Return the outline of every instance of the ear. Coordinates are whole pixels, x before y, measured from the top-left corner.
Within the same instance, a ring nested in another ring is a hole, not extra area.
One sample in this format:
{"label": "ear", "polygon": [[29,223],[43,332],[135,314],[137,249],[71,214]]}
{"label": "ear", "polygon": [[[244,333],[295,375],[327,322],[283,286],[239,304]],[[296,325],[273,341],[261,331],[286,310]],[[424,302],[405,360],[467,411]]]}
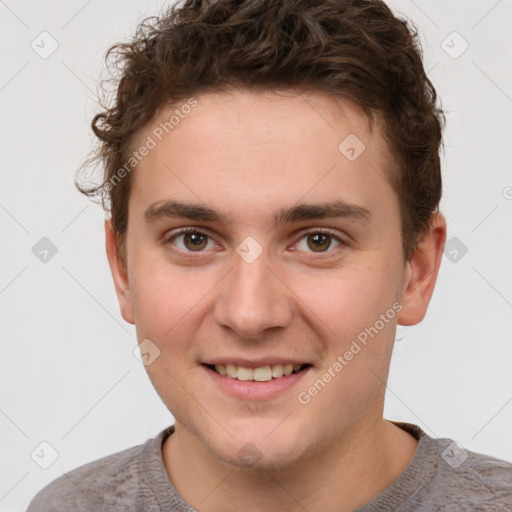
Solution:
{"label": "ear", "polygon": [[404,286],[401,303],[403,307],[397,318],[398,324],[406,326],[418,324],[425,316],[433,292],[441,262],[446,238],[446,222],[442,214],[436,213],[430,227],[419,242],[416,249],[410,259],[406,264]]}
{"label": "ear", "polygon": [[106,250],[109,263],[120,308],[123,319],[129,323],[134,324],[132,303],[126,264],[125,261],[119,252],[119,246],[117,237],[110,220],[105,220],[105,232]]}

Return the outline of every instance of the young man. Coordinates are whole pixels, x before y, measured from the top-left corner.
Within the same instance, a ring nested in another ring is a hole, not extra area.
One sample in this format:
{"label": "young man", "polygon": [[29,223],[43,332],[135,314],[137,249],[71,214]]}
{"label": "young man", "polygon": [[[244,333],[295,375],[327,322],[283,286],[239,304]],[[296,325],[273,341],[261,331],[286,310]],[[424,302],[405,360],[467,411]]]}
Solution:
{"label": "young man", "polygon": [[86,194],[102,193],[109,215],[105,225],[108,256],[123,318],[136,326],[142,357],[152,382],[175,419],[175,424],[147,443],[78,468],[55,481],[34,498],[28,511],[192,511],[357,511],[512,510],[512,464],[467,451],[448,439],[432,439],[417,426],[383,420],[384,393],[397,324],[414,325],[423,319],[434,288],[446,236],[445,218],[437,211],[441,193],[440,160],[442,113],[437,107],[435,90],[425,74],[414,32],[379,0],[188,1],[159,18],[141,25],[132,43],[117,46],[117,63],[122,69],[115,102],[92,121],[101,144],[98,156],[106,167],[103,183]]}

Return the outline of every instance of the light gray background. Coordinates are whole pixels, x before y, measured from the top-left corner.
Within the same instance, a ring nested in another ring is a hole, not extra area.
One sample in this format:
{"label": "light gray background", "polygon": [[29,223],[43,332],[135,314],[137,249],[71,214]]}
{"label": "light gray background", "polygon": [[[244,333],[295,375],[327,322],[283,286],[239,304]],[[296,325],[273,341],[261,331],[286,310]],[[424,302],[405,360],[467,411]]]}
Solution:
{"label": "light gray background", "polygon": [[[119,313],[105,255],[103,236],[103,211],[74,190],[73,174],[91,148],[90,121],[95,110],[96,85],[103,68],[103,55],[108,46],[132,33],[141,17],[159,12],[162,0],[96,0],[40,1],[0,0],[1,65],[0,69],[1,155],[0,223],[2,231],[0,288],[2,328],[0,428],[2,443],[0,487],[0,511],[23,511],[31,497],[45,484],[75,466],[147,440],[173,421],[153,390],[143,368],[133,355],[136,340],[133,327],[125,324]],[[443,101],[448,123],[445,135],[443,211],[448,219],[449,239],[456,236],[468,250],[445,256],[428,316],[418,327],[400,329],[390,376],[385,417],[417,423],[434,437],[452,437],[468,448],[512,461],[512,248],[511,225],[512,201],[512,69],[511,0],[450,1],[394,0],[390,6],[411,18],[421,30],[427,69]],[[45,60],[30,47],[33,40],[41,46],[42,31],[48,31],[60,47]],[[42,237],[48,237],[59,251],[44,264],[31,251]],[[60,455],[47,470],[38,465],[51,462],[52,452],[42,441],[48,442]],[[455,30],[470,46],[458,57],[464,43]]]}

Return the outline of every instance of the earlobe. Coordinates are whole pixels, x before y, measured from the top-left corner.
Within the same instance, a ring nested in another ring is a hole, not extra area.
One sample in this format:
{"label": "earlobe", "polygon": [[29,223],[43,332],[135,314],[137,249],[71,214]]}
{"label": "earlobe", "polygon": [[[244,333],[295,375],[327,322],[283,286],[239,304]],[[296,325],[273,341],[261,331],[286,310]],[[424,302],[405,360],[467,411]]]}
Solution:
{"label": "earlobe", "polygon": [[105,239],[107,256],[121,312],[123,319],[129,323],[134,324],[133,310],[131,298],[130,286],[128,278],[126,263],[119,253],[119,246],[116,234],[110,220],[105,220]]}
{"label": "earlobe", "polygon": [[442,214],[438,213],[434,217],[428,230],[419,242],[415,251],[406,265],[404,287],[401,301],[403,308],[397,318],[398,324],[406,326],[418,324],[425,316],[436,282],[446,239],[446,222]]}

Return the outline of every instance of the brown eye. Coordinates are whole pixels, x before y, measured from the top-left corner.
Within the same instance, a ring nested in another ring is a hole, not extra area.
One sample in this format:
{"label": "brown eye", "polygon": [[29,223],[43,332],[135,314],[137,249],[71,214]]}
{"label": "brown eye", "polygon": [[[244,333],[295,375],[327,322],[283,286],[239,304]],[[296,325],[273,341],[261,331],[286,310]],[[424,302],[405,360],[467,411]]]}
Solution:
{"label": "brown eye", "polygon": [[183,242],[186,248],[191,251],[199,251],[203,249],[207,246],[208,242],[208,237],[202,233],[198,233],[192,232],[194,233],[188,233],[183,235]]}
{"label": "brown eye", "polygon": [[181,231],[170,238],[167,242],[171,244],[180,251],[185,253],[198,252],[204,252],[205,250],[214,249],[216,245],[213,239],[203,232],[192,230],[188,230],[186,231]]}
{"label": "brown eye", "polygon": [[315,252],[323,252],[327,250],[331,245],[332,240],[330,235],[323,233],[312,234],[307,236],[307,244],[310,249]]}
{"label": "brown eye", "polygon": [[311,232],[305,234],[296,244],[295,249],[306,252],[324,253],[329,252],[343,244],[343,242],[335,236],[325,232]]}

